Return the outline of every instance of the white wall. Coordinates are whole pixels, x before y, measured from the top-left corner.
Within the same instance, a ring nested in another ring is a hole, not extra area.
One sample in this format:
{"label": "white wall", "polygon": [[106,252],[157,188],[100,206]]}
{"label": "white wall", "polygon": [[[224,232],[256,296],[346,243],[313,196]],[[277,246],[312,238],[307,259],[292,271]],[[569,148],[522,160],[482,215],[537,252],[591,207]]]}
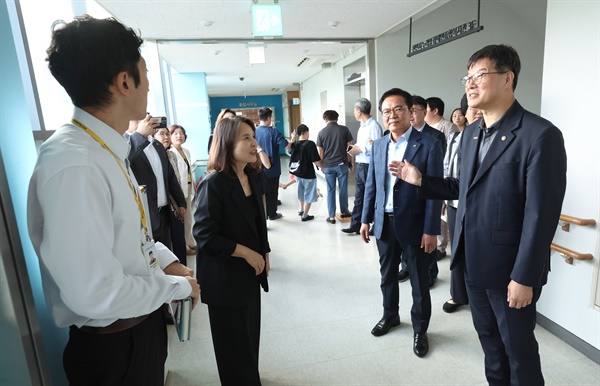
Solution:
{"label": "white wall", "polygon": [[301,121],[308,126],[310,131],[310,139],[316,141],[318,132],[325,126],[324,122],[322,118],[324,110],[322,109],[320,96],[323,91],[327,91],[327,109],[336,110],[340,115],[338,123],[344,125],[345,121],[344,80],[343,67],[366,55],[366,45],[356,49],[353,54],[333,64],[331,68],[323,70],[316,75],[301,83],[300,91],[301,103]]}
{"label": "white wall", "polygon": [[[397,32],[376,39],[377,87],[377,96],[394,86],[426,98],[438,95],[446,104],[444,116],[448,119],[452,110],[460,105],[460,100],[464,91],[459,79],[467,73],[466,65],[470,56],[479,49],[490,44],[507,44],[513,46],[519,53],[522,63],[522,68],[516,93],[517,98],[524,107],[539,114],[543,61],[544,23],[546,1],[519,2],[502,0],[481,0],[481,25],[485,27],[481,32],[473,34],[411,57],[407,57],[409,38],[409,26],[404,27]],[[477,19],[477,1],[457,1],[453,0],[413,22],[412,43],[418,43],[466,22]]]}
{"label": "white wall", "polygon": [[[599,52],[600,40],[600,7],[598,2],[574,1],[569,2],[550,0],[548,4],[545,52],[545,63],[542,92],[541,114],[562,130],[568,155],[567,191],[562,213],[577,217],[600,219],[600,158],[598,152],[600,148],[600,128],[598,122],[598,108],[600,104]],[[593,261],[575,261],[573,265],[567,265],[559,254],[553,252],[551,273],[538,304],[539,312],[595,347],[600,349],[600,313],[593,306],[600,255],[600,227],[580,227],[572,225],[569,233],[558,230],[553,242],[581,253],[591,253],[595,256]]]}

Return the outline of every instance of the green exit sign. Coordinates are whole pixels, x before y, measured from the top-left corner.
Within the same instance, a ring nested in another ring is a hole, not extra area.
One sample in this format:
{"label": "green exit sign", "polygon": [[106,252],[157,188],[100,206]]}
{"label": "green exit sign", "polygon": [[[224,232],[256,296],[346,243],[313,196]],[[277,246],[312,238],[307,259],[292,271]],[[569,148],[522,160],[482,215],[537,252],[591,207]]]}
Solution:
{"label": "green exit sign", "polygon": [[280,4],[252,4],[253,31],[254,37],[260,37],[283,36],[283,32],[281,12],[281,8]]}

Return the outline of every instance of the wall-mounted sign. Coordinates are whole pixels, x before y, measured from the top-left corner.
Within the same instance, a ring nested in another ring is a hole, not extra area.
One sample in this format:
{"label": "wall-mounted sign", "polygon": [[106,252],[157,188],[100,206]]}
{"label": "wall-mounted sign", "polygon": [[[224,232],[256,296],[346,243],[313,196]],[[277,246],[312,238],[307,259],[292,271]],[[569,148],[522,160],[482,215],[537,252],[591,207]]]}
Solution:
{"label": "wall-mounted sign", "polygon": [[436,35],[424,41],[412,45],[412,18],[410,18],[409,41],[409,53],[406,55],[409,57],[442,45],[458,39],[480,31],[484,29],[484,27],[480,25],[480,0],[478,0],[478,12],[477,19],[467,22]]}

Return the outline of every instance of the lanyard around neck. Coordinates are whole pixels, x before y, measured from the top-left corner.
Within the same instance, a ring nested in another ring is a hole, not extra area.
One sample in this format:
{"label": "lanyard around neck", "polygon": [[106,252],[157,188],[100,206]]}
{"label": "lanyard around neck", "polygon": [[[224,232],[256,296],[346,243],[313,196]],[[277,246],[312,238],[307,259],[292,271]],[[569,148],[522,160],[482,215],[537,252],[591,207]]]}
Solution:
{"label": "lanyard around neck", "polygon": [[105,142],[95,133],[85,125],[74,118],[72,118],[72,122],[83,130],[88,134],[98,143],[113,156],[120,168],[128,183],[130,189],[136,200],[140,214],[140,221],[146,235],[148,235],[148,230],[146,216],[145,212],[141,198],[139,194],[133,185],[129,177],[115,153],[111,150]]}

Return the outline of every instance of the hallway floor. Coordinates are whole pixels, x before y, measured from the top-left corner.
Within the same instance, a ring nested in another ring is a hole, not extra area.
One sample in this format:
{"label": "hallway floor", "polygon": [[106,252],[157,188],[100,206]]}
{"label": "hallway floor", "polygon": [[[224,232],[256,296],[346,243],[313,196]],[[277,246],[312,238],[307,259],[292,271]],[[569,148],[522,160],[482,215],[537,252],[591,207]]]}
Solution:
{"label": "hallway floor", "polygon": [[[439,280],[431,292],[433,311],[429,332],[430,352],[425,358],[419,358],[412,353],[412,328],[410,322],[411,292],[409,281],[400,284],[400,311],[401,325],[382,337],[373,337],[370,332],[382,315],[379,268],[377,250],[373,237],[370,244],[364,244],[358,235],[350,236],[340,231],[348,225],[338,222],[334,225],[327,223],[326,197],[320,198],[310,211],[315,217],[314,221],[302,222],[297,214],[296,185],[279,191],[283,205],[278,208],[284,217],[268,223],[271,256],[270,293],[262,293],[262,323],[260,359],[262,385],[486,385],[483,363],[483,354],[473,327],[468,306],[450,315],[442,311],[442,305],[449,297],[449,257],[439,261]],[[182,344],[171,336],[167,385],[220,385],[212,344],[206,305],[200,303],[193,313],[192,339]],[[537,333],[546,385],[600,385],[600,366],[538,325]],[[318,185],[322,193],[326,194],[325,182],[318,178]],[[285,174],[280,181],[287,181]]]}

